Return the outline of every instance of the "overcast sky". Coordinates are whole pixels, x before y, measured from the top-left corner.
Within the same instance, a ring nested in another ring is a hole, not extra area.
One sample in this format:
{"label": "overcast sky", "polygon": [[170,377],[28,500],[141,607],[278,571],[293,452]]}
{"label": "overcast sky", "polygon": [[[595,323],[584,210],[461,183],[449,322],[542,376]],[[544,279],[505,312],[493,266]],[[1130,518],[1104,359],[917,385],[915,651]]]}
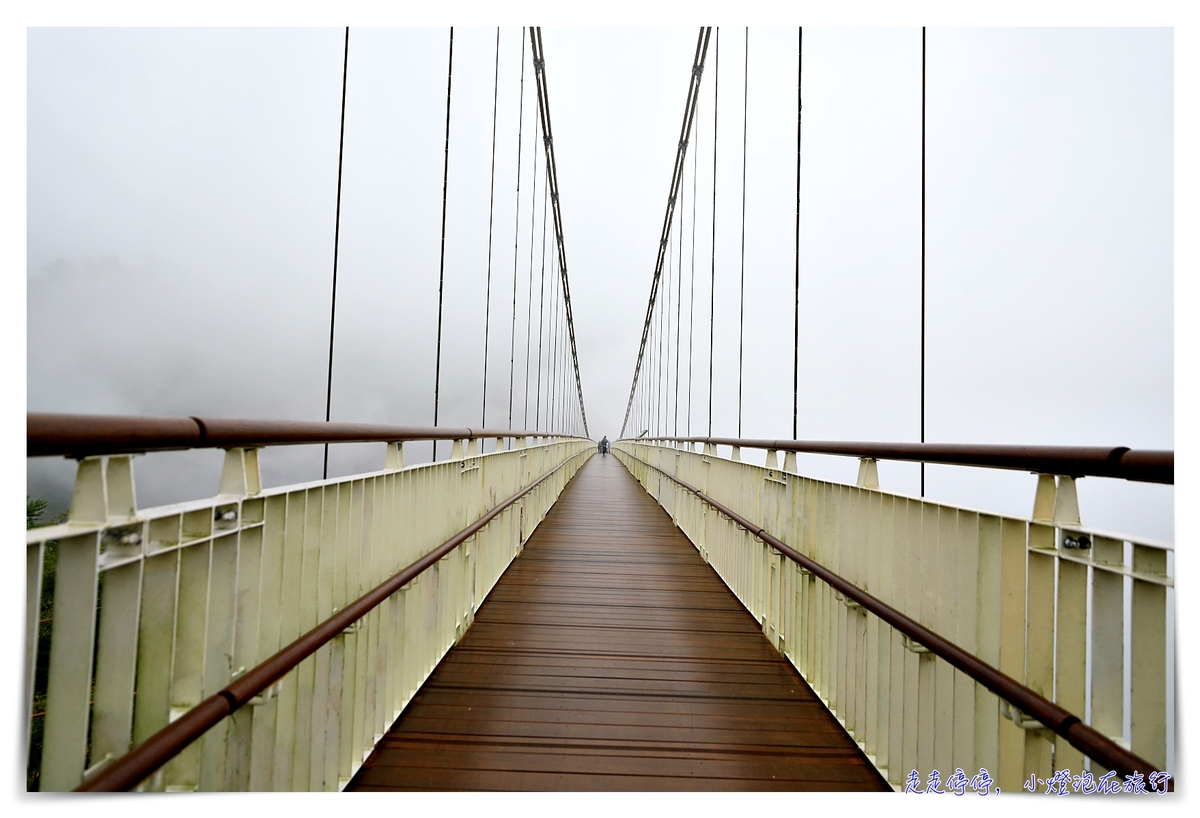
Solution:
{"label": "overcast sky", "polygon": [[[317,419],[324,417],[344,33],[341,29],[117,29],[30,29],[28,40],[28,410]],[[929,29],[927,45],[927,440],[941,442],[1173,446],[1173,39],[1171,29]],[[799,438],[906,441],[919,439],[921,280],[921,29],[804,29]],[[432,423],[448,29],[351,29],[349,49],[332,419],[428,425]],[[726,27],[710,47],[685,185],[681,294],[681,405],[686,409],[688,309],[694,299],[691,432],[707,431],[714,82],[719,80],[712,431],[737,434],[743,101],[746,119],[743,437],[790,437],[792,418],[797,31],[762,28],[745,29]],[[697,29],[545,29],[543,35],[580,370],[591,436],[620,432],[650,286]],[[540,279],[541,183],[533,180],[535,99],[526,42],[524,123],[519,123],[522,29],[495,28],[455,28],[448,192],[441,416],[443,424],[480,425],[495,79],[498,75],[487,424],[508,426],[510,344],[515,350],[514,427],[525,425],[524,354],[532,229],[534,364]],[[1173,539],[1173,488],[1089,478],[1080,487],[1084,524]],[[930,497],[1026,516],[1032,506],[1033,476],[943,467],[928,470]],[[138,460],[142,506],[212,493],[220,453],[198,452]],[[268,485],[320,476],[320,450],[276,448],[264,457]],[[66,502],[73,464],[35,459],[29,466],[29,492]],[[383,452],[367,445],[335,453],[334,473],[379,468]],[[883,463],[883,488],[915,495],[917,466]],[[805,458],[806,473],[852,482],[852,459]],[[692,180],[697,190],[694,294],[692,299]],[[522,136],[520,220],[516,188],[519,132]],[[518,322],[512,338],[515,239]]]}

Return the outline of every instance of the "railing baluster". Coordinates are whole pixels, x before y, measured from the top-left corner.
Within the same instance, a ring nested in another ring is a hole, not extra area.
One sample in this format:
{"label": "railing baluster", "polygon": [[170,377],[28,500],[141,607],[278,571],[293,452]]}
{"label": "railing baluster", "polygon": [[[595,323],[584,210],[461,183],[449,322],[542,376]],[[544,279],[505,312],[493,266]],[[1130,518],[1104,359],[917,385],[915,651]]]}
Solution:
{"label": "railing baluster", "polygon": [[[262,585],[264,526],[258,525],[252,528],[243,528],[240,533],[237,574],[237,592],[233,660],[234,673],[240,673],[260,663],[260,617]],[[227,773],[222,789],[236,791],[249,789],[251,775],[254,714],[256,708],[250,707],[235,712],[230,720],[226,767]],[[256,500],[252,507],[258,510],[255,515],[261,520],[262,500]],[[250,503],[243,503],[243,523],[248,523],[246,510]]]}
{"label": "railing baluster", "polygon": [[[298,490],[287,494],[287,510],[283,543],[283,565],[280,601],[280,646],[288,644],[301,635],[300,619],[301,615],[299,593],[303,566],[304,524],[308,499],[306,490]],[[298,674],[292,673],[282,679],[275,704],[274,763],[272,774],[272,788],[276,791],[290,791],[293,787],[294,749],[297,727]]]}
{"label": "railing baluster", "polygon": [[1167,586],[1151,580],[1166,580],[1168,552],[1134,543],[1132,567],[1133,571],[1131,618],[1131,722],[1130,743],[1132,751],[1163,769],[1167,763],[1166,740],[1166,655]]}
{"label": "railing baluster", "polygon": [[[1121,739],[1124,734],[1124,686],[1125,578],[1120,572],[1125,564],[1125,542],[1107,537],[1095,537],[1092,549],[1092,608],[1091,631],[1091,712],[1092,726],[1110,738]],[[1092,774],[1098,773],[1098,765],[1092,764]]]}
{"label": "railing baluster", "polygon": [[[214,694],[230,682],[237,667],[233,666],[238,551],[238,534],[232,533],[217,538],[212,542],[209,575],[209,589],[206,612],[202,686],[202,699]],[[229,721],[225,720],[208,731],[200,742],[199,775],[196,789],[208,791],[225,789]]]}
{"label": "railing baluster", "polygon": [[132,735],[138,636],[143,563],[139,560],[104,572],[100,603],[93,713],[93,720],[89,766],[93,768],[107,760],[118,758],[128,752]]}
{"label": "railing baluster", "polygon": [[[1089,568],[1085,565],[1059,558],[1056,623],[1055,702],[1072,712],[1082,714],[1086,712],[1087,590]],[[1054,769],[1069,769],[1078,774],[1084,767],[1084,755],[1065,741],[1056,741]]]}
{"label": "railing baluster", "polygon": [[[46,550],[46,544],[40,541],[27,544],[26,553],[26,608],[25,653],[24,711],[27,715],[33,713],[40,626],[43,578]],[[32,718],[25,720],[25,753],[27,760],[30,753],[32,736]]]}
{"label": "railing baluster", "polygon": [[[958,607],[961,556],[957,531],[958,515],[955,511],[937,504],[926,503],[926,511],[935,521],[935,558],[932,571],[926,572],[925,585],[931,589],[935,613],[931,620],[935,631],[957,641],[959,624]],[[932,769],[938,769],[946,777],[953,771],[956,704],[956,682],[954,668],[946,662],[931,662],[934,678],[934,749]],[[928,768],[921,773],[928,774]]]}
{"label": "railing baluster", "polygon": [[[977,656],[979,651],[978,624],[980,549],[980,519],[978,514],[967,511],[953,511],[944,506],[942,511],[953,515],[956,526],[955,548],[957,553],[956,599],[954,642]],[[975,740],[977,729],[975,721],[977,683],[959,669],[953,669],[954,698],[952,767],[947,776],[955,769],[977,771]]]}
{"label": "railing baluster", "polygon": [[[997,666],[1000,671],[1015,679],[1024,679],[1026,666],[1026,638],[1028,569],[1029,565],[1027,547],[1028,523],[1005,518],[1001,523],[1001,590],[1000,661]],[[1009,719],[1000,718],[999,723],[999,751],[998,772],[994,777],[1003,791],[1017,792],[1028,777],[1025,773],[1025,731]]]}
{"label": "railing baluster", "polygon": [[86,759],[92,673],[93,639],[97,597],[97,563],[99,556],[99,536],[95,533],[60,539],[57,547],[48,681],[40,778],[41,787],[48,790],[72,789],[82,780]]}
{"label": "railing baluster", "polygon": [[[179,551],[179,584],[175,615],[174,645],[170,687],[170,720],[174,721],[203,700],[204,662],[206,647],[207,602],[210,579],[212,540],[208,537],[195,544],[184,544]],[[190,746],[173,759],[163,770],[163,786],[168,791],[193,791],[199,786],[200,742]],[[194,528],[195,533],[211,537],[211,520],[203,528]],[[185,539],[188,535],[188,522],[185,518]]]}
{"label": "railing baluster", "polygon": [[[1002,570],[1002,520],[992,515],[977,515],[977,569],[976,578],[977,590],[975,608],[976,656],[994,667],[1002,668],[1001,644],[1003,575]],[[999,703],[996,695],[977,682],[973,682],[973,761],[971,767],[964,767],[964,771],[980,768],[996,771],[993,775],[999,775]]]}
{"label": "railing baluster", "polygon": [[[1026,667],[1025,684],[1039,694],[1049,699],[1053,698],[1055,571],[1054,528],[1032,522],[1029,527],[1029,543],[1026,618]],[[1022,777],[1027,779],[1032,774],[1044,780],[1052,775],[1052,760],[1053,740],[1033,728],[1025,730],[1025,759]]]}

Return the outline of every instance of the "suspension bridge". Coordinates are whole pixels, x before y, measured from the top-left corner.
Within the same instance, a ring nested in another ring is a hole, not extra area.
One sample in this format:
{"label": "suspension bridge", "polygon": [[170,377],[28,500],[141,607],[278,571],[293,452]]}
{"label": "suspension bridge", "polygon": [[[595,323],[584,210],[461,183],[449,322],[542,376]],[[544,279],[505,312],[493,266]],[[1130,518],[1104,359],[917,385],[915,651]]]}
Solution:
{"label": "suspension bridge", "polygon": [[[449,33],[436,372],[431,427],[331,422],[338,256],[335,243],[325,421],[28,414],[27,456],[74,458],[79,462],[67,521],[27,531],[24,732],[30,790],[758,790],[1022,792],[1031,780],[1091,792],[1169,789],[1174,564],[1171,544],[1093,529],[1080,519],[1076,481],[1089,476],[1173,485],[1173,452],[1123,447],[938,444],[910,443],[802,440],[794,409],[790,439],[741,438],[741,335],[737,436],[713,436],[709,328],[709,429],[690,435],[693,322],[683,316],[685,201],[695,204],[697,111],[720,33],[705,26],[696,40],[672,174],[621,434],[608,451],[590,438],[574,326],[544,45],[540,28],[526,32],[536,105],[534,184],[542,220],[540,293],[533,261],[538,206],[514,227],[530,234],[523,425],[513,425],[519,292],[514,274],[508,342],[507,426],[488,427],[487,370],[494,325],[489,254],[481,426],[439,425],[454,34]],[[960,508],[923,497],[906,496],[879,485],[879,460],[1021,471],[1039,475],[1027,517]],[[137,506],[133,458],[143,452],[222,449],[220,484],[208,499],[149,508]],[[258,455],[265,447],[324,444],[323,479],[265,488]],[[379,470],[330,478],[328,446],[364,442],[387,444]],[[804,453],[854,458],[860,467],[854,485],[804,476],[797,463]],[[680,435],[680,380],[686,355],[688,422]],[[417,442],[434,444],[431,462],[405,463]],[[796,172],[799,191],[800,82],[797,76]],[[342,82],[343,128],[350,33],[347,28]],[[742,459],[743,450],[764,451],[763,466]],[[798,340],[792,389],[799,391]]]}

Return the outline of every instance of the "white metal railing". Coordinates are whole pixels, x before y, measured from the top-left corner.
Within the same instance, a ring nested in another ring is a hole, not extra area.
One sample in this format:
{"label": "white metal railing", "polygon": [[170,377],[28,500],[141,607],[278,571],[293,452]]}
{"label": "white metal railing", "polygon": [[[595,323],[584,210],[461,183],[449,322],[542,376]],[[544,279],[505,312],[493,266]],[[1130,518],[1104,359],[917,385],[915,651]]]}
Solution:
{"label": "white metal railing", "polygon": [[555,470],[559,470],[255,699],[216,725],[141,785],[145,790],[337,790],[346,784],[444,655],[470,625],[476,610],[595,445],[575,438],[516,438],[516,449],[480,455],[478,440],[455,441],[451,460],[404,468],[402,443],[389,443],[384,471],[262,490],[256,449],[228,449],[217,497],[150,509],[136,509],[131,455],[96,456],[80,460],[68,523],[27,531],[26,699],[31,772],[41,790],[69,790],[337,611],[461,531],[501,501]]}
{"label": "white metal railing", "polygon": [[798,476],[791,452],[781,470],[774,450],[763,467],[717,456],[716,447],[620,441],[612,449],[666,511],[758,621],[768,637],[817,692],[891,784],[899,788],[914,769],[923,783],[937,769],[943,782],[959,768],[969,776],[984,767],[1005,791],[1018,791],[1031,775],[1048,782],[1058,770],[1105,772],[1101,766],[955,668],[842,595],[650,465],[694,487],[798,551],[1062,707],[1160,769],[1173,773],[1173,705],[1168,696],[1175,655],[1168,629],[1174,604],[1172,545],[1089,530],[1081,525],[1073,478],[1040,474],[1031,520],[1006,517],[879,491],[875,461],[862,460],[857,487]]}

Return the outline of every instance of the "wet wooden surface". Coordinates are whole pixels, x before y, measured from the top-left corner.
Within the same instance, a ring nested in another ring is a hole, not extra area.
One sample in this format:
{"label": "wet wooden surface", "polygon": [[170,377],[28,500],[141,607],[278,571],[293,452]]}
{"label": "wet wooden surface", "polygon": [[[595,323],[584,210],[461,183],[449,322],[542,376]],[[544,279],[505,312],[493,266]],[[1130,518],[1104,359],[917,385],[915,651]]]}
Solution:
{"label": "wet wooden surface", "polygon": [[886,790],[890,789],[794,669],[768,642],[757,624],[661,508],[613,456],[596,456],[580,471],[485,602],[460,644],[451,650],[346,789],[355,790]]}

